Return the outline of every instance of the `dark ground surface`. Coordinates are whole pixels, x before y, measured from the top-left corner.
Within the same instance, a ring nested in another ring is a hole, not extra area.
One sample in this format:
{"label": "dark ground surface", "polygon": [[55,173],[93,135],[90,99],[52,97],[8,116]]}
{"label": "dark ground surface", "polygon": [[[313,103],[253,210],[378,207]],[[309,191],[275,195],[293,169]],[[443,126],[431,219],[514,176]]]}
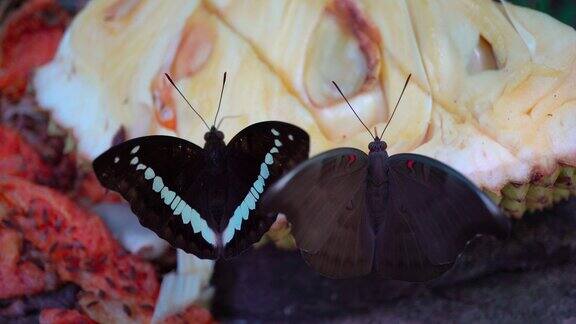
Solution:
{"label": "dark ground surface", "polygon": [[522,323],[576,323],[576,198],[546,212],[528,215],[521,221],[515,223],[511,237],[504,242],[483,236],[473,241],[451,271],[435,281],[427,284],[414,284],[382,280],[372,277],[347,280],[331,280],[320,276],[308,268],[298,253],[281,251],[268,247],[250,252],[230,262],[218,263],[213,281],[217,289],[213,310],[216,317],[223,322],[371,322],[499,322]]}

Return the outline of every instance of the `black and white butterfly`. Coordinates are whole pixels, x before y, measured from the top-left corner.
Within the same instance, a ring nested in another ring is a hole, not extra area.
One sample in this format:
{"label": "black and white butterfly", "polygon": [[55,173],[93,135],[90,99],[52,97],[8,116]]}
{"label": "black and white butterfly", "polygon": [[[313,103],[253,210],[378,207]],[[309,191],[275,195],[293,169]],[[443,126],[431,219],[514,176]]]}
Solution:
{"label": "black and white butterfly", "polygon": [[[170,136],[147,136],[132,139],[111,148],[97,158],[92,164],[98,178],[104,187],[120,193],[128,202],[142,224],[155,232],[174,246],[202,258],[216,259],[221,257],[228,258],[237,255],[259,240],[276,218],[267,217],[259,211],[263,192],[281,175],[307,158],[309,151],[309,138],[306,132],[294,125],[277,121],[262,122],[250,125],[238,133],[227,145],[224,141],[224,134],[214,126],[209,127],[202,117],[198,115],[209,129],[205,136],[204,148],[182,139]],[[184,97],[171,79],[166,75],[177,90]],[[227,77],[224,73],[223,89]]]}
{"label": "black and white butterfly", "polygon": [[[263,197],[263,210],[284,213],[291,224],[296,242],[308,264],[320,273],[331,278],[343,278],[362,275],[374,272],[386,278],[409,281],[425,281],[435,278],[450,269],[468,241],[478,234],[488,234],[503,238],[509,234],[510,223],[500,210],[483,192],[456,170],[434,159],[416,154],[399,154],[388,156],[386,143],[381,140],[383,133],[379,138],[377,132],[369,146],[369,154],[354,148],[338,148],[313,157],[292,170],[275,183]],[[346,101],[338,86],[334,83]]]}

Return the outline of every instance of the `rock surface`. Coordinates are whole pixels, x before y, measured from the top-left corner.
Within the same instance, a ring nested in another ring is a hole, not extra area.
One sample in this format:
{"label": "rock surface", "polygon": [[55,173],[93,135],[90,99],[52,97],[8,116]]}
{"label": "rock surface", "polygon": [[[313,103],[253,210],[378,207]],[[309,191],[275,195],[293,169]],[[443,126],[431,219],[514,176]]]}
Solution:
{"label": "rock surface", "polygon": [[527,216],[514,224],[512,235],[505,242],[486,237],[480,237],[470,243],[453,269],[437,280],[426,284],[417,284],[381,280],[371,277],[343,280],[331,280],[320,276],[308,268],[297,252],[278,251],[270,246],[249,252],[234,260],[218,263],[213,281],[217,289],[213,307],[214,316],[223,321],[245,320],[266,322],[278,321],[316,322],[323,320],[372,322],[376,321],[441,322],[447,321],[466,322],[562,322],[566,320],[576,321],[576,210],[576,198],[548,211]]}

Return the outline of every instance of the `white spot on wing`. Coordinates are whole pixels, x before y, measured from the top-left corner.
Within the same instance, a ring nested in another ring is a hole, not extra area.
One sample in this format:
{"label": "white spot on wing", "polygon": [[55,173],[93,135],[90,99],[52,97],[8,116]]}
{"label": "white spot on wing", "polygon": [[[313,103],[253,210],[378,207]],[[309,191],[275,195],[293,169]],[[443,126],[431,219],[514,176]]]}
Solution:
{"label": "white spot on wing", "polygon": [[254,210],[255,208],[256,201],[254,197],[250,194],[249,194],[245,197],[244,202],[245,200],[246,204],[250,210]]}
{"label": "white spot on wing", "polygon": [[[215,236],[214,232],[206,225],[205,228],[202,229],[202,237],[208,242],[214,246],[215,246],[216,243]],[[205,224],[205,221],[204,222]]]}
{"label": "white spot on wing", "polygon": [[215,246],[216,242],[214,233],[209,227],[206,221],[202,219],[200,215],[196,210],[192,208],[186,203],[182,203],[177,206],[183,205],[182,211],[181,211],[184,224],[190,223],[194,233],[201,233],[202,237],[209,243]]}
{"label": "white spot on wing", "polygon": [[260,175],[265,179],[267,179],[269,175],[269,173],[268,166],[264,163],[261,164],[261,168]]}
{"label": "white spot on wing", "polygon": [[156,192],[160,192],[164,187],[163,181],[161,177],[157,176],[156,176],[153,181],[153,184],[152,189]]}
{"label": "white spot on wing", "polygon": [[293,135],[291,134],[289,134],[288,137],[290,141],[293,141],[294,139]]}
{"label": "white spot on wing", "polygon": [[[192,206],[191,208],[188,204],[184,204],[184,209],[182,209],[182,223],[183,221],[185,225],[186,224],[193,222],[194,215],[192,212]],[[194,223],[192,223],[192,230],[196,233],[200,232],[201,231],[195,228],[194,227]]]}
{"label": "white spot on wing", "polygon": [[[183,224],[187,224],[191,222],[192,218],[192,210],[190,206],[185,203],[183,205],[182,213],[181,211],[181,216],[183,223]],[[193,231],[196,233],[197,233],[197,231]]]}
{"label": "white spot on wing", "polygon": [[155,177],[155,173],[149,166],[145,171],[144,176],[146,180],[149,180]]}
{"label": "white spot on wing", "polygon": [[171,206],[170,206],[173,211],[176,207],[177,207],[181,200],[182,199],[178,196],[177,195],[173,201],[172,200]]}
{"label": "white spot on wing", "polygon": [[241,219],[247,220],[249,215],[249,209],[247,204],[244,200],[241,205],[241,210],[242,212],[240,216],[243,218]]}
{"label": "white spot on wing", "polygon": [[277,139],[276,138],[274,142],[276,147],[280,147],[282,146],[282,142]]}
{"label": "white spot on wing", "polygon": [[235,229],[231,226],[227,226],[223,233],[223,240],[225,243],[226,244],[232,240]]}
{"label": "white spot on wing", "polygon": [[240,220],[236,222],[233,224],[232,224],[235,230],[240,231],[241,229],[242,222],[241,219]]}
{"label": "white spot on wing", "polygon": [[139,160],[138,157],[134,157],[130,162],[131,165],[135,165],[137,164]]}
{"label": "white spot on wing", "polygon": [[114,163],[118,163],[120,159],[118,158],[120,157],[115,157],[114,159]]}
{"label": "white spot on wing", "polygon": [[143,164],[138,164],[137,168],[136,169],[137,171],[146,169],[146,166]]}
{"label": "white spot on wing", "polygon": [[277,130],[272,128],[271,131],[274,136],[278,136],[280,134]]}
{"label": "white spot on wing", "polygon": [[174,210],[173,215],[175,215],[176,216],[181,214],[182,212],[182,211],[187,204],[186,203],[184,200],[181,200],[178,204]]}
{"label": "white spot on wing", "polygon": [[133,154],[137,153],[140,147],[138,144],[137,146],[136,146],[132,149],[130,153]]}
{"label": "white spot on wing", "polygon": [[278,153],[279,151],[277,147],[273,147],[270,151],[270,153]]}
{"label": "white spot on wing", "polygon": [[169,189],[166,185],[161,191],[161,198],[164,199],[164,203],[167,205],[170,205],[174,199],[176,195],[174,191],[169,190]]}
{"label": "white spot on wing", "polygon": [[258,199],[259,198],[259,194],[253,186],[252,188],[251,186],[250,191],[254,197]]}
{"label": "white spot on wing", "polygon": [[265,157],[265,163],[269,165],[271,165],[273,162],[273,158],[271,154],[269,153],[267,153]]}
{"label": "white spot on wing", "polygon": [[[204,228],[207,228],[207,224],[205,220],[200,217],[199,213],[196,212],[196,210],[189,208],[191,209],[192,217],[191,223],[194,233],[202,232],[203,233],[206,229]],[[187,212],[187,209],[183,210]],[[206,238],[205,239],[208,241]]]}
{"label": "white spot on wing", "polygon": [[259,192],[257,193],[262,193],[264,188],[265,182],[264,178],[260,175],[259,175],[257,180],[254,183],[253,188]]}

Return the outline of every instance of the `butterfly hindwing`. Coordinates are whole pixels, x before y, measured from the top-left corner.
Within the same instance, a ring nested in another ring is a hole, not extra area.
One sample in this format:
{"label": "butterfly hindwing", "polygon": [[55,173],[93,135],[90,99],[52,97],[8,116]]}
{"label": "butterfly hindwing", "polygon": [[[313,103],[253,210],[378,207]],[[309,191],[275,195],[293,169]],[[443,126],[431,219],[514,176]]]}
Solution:
{"label": "butterfly hindwing", "polygon": [[203,258],[217,258],[216,235],[210,225],[214,226],[213,221],[204,219],[206,207],[198,198],[197,184],[203,176],[205,161],[204,150],[193,143],[171,136],[147,136],[129,140],[111,148],[94,160],[93,167],[99,180],[106,188],[119,192],[128,202],[142,224],[154,231],[173,245]]}
{"label": "butterfly hindwing", "polygon": [[509,232],[509,222],[496,205],[472,183],[455,170],[436,160],[418,154],[398,154],[389,158],[386,163],[389,179],[389,194],[387,206],[382,207],[386,209],[384,224],[379,229],[377,235],[376,260],[377,267],[381,272],[396,271],[385,263],[391,259],[406,267],[412,266],[411,278],[415,280],[425,280],[438,274],[442,267],[448,268],[463,250],[467,242],[478,234],[486,234],[504,238]]}
{"label": "butterfly hindwing", "polygon": [[452,263],[437,265],[432,264],[428,259],[420,241],[417,238],[417,233],[404,216],[401,216],[403,211],[397,210],[395,205],[388,204],[386,212],[389,216],[385,216],[376,235],[375,258],[374,262],[375,266],[375,271],[381,276],[388,279],[423,282],[432,279],[446,272],[452,265]]}
{"label": "butterfly hindwing", "polygon": [[332,278],[346,278],[370,273],[372,269],[372,265],[374,246],[374,235],[369,223],[366,205],[366,193],[362,186],[356,193],[354,197],[341,209],[337,216],[335,224],[325,228],[327,239],[319,250],[313,254],[302,250],[303,257],[310,266],[323,275]]}
{"label": "butterfly hindwing", "polygon": [[[315,254],[321,251],[332,233],[340,237],[342,233],[352,233],[356,230],[341,227],[349,227],[358,223],[346,221],[351,217],[363,217],[364,208],[357,208],[348,215],[342,214],[347,206],[352,202],[359,203],[356,198],[362,195],[359,191],[364,192],[367,167],[367,155],[362,151],[351,148],[342,148],[325,152],[304,162],[284,176],[269,189],[264,198],[263,206],[264,210],[284,213],[292,226],[292,232],[300,249],[310,254]],[[347,245],[342,241],[333,244],[342,243],[341,248],[349,248],[353,245]],[[343,217],[339,223],[339,215]]]}
{"label": "butterfly hindwing", "polygon": [[229,257],[237,254],[259,240],[275,220],[275,215],[265,215],[259,211],[261,196],[278,178],[307,158],[309,153],[309,137],[305,131],[291,124],[275,121],[268,121],[250,125],[241,131],[231,139],[226,148],[228,189],[228,198],[224,214],[230,216],[221,225],[223,244],[225,245],[224,256]]}

